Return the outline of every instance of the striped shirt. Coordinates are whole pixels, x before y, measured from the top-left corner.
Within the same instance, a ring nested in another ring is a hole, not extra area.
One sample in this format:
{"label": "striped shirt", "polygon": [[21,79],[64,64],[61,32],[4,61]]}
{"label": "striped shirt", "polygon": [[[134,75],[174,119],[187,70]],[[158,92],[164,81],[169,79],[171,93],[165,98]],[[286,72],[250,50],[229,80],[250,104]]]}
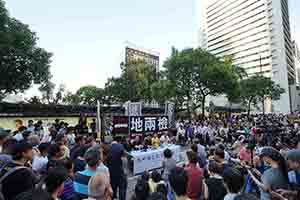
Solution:
{"label": "striped shirt", "polygon": [[64,188],[63,192],[60,197],[61,200],[69,200],[73,198],[76,194],[74,188],[73,182],[71,178],[68,178],[64,183]]}
{"label": "striped shirt", "polygon": [[79,172],[78,172],[75,174],[74,185],[75,192],[79,194],[80,198],[88,198],[88,185],[90,178],[96,174],[96,171],[93,171],[89,169],[86,169],[86,170]]}

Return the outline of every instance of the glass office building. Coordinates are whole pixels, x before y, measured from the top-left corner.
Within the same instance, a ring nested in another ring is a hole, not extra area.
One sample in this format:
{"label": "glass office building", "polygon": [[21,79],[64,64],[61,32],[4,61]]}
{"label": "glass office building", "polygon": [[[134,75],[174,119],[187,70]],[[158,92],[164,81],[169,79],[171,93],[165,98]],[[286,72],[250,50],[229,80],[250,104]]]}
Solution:
{"label": "glass office building", "polygon": [[267,101],[266,111],[271,112],[279,112],[286,113],[290,112],[291,106],[290,90],[289,85],[295,84],[296,76],[296,72],[294,64],[293,47],[290,30],[288,0],[201,0],[201,36],[200,40],[201,46],[217,56],[223,56],[228,55],[233,57],[234,64],[239,66],[245,68],[249,76],[258,73],[271,78],[285,89],[286,93],[282,95],[280,101]]}

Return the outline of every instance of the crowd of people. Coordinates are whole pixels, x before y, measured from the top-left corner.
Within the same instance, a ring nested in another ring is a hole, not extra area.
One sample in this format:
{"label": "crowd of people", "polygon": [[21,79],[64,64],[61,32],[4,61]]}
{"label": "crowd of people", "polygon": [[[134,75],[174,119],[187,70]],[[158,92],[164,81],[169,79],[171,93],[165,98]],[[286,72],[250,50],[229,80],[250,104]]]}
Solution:
{"label": "crowd of people", "polygon": [[[44,126],[42,121],[35,122],[30,119],[26,124],[21,120],[16,120],[16,129],[11,131],[0,128],[0,198],[6,200],[32,199],[71,200],[79,200],[83,199],[94,200],[126,199],[139,200],[218,200],[261,199],[265,200],[274,199],[300,199],[300,127],[296,119],[285,115],[258,115],[249,117],[245,116],[237,116],[228,118],[214,117],[198,120],[185,121],[181,120],[176,123],[176,129],[171,129],[166,133],[154,133],[153,136],[131,138],[123,138],[115,135],[109,143],[101,142],[96,139],[96,123],[94,119],[89,127],[84,119],[80,119],[78,124],[74,127],[62,121],[57,120],[49,126]],[[156,148],[169,143],[175,143],[182,146],[182,150],[186,155],[187,163],[177,163],[171,150],[166,148],[163,153],[162,169],[146,171],[138,178],[133,194],[128,194],[128,169],[127,165],[130,160],[130,151],[148,147]]]}
{"label": "crowd of people", "polygon": [[169,149],[165,150],[162,172],[152,171],[152,173],[146,172],[140,178],[136,186],[134,200],[150,199],[169,200],[217,200],[260,199],[264,200],[277,199],[300,199],[300,129],[297,118],[284,115],[258,115],[250,117],[242,116],[236,116],[228,119],[222,118],[209,118],[197,121],[178,121],[176,125],[178,130],[167,136],[176,138],[176,143],[183,146],[187,149],[186,154],[188,162],[182,165],[178,165],[172,157],[172,153]]}

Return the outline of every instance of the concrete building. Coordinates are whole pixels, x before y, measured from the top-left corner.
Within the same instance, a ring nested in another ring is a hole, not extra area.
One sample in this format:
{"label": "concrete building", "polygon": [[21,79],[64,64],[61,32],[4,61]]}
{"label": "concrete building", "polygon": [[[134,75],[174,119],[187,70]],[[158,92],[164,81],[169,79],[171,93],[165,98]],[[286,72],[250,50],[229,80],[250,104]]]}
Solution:
{"label": "concrete building", "polygon": [[156,68],[157,73],[159,70],[159,53],[151,50],[140,47],[128,42],[126,42],[125,45],[125,63],[129,63],[131,61],[138,60],[142,60],[146,62],[147,64],[154,65]]}
{"label": "concrete building", "polygon": [[291,110],[291,104],[290,85],[294,84],[296,80],[296,74],[293,53],[293,45],[291,38],[289,16],[288,0],[201,0],[201,35],[200,39],[201,47],[205,48],[214,54],[221,57],[227,55],[232,56],[235,65],[245,68],[249,76],[258,73],[271,78],[283,88],[285,89],[286,93],[284,93],[279,101],[267,102],[266,109],[267,112],[274,112],[289,113]]}

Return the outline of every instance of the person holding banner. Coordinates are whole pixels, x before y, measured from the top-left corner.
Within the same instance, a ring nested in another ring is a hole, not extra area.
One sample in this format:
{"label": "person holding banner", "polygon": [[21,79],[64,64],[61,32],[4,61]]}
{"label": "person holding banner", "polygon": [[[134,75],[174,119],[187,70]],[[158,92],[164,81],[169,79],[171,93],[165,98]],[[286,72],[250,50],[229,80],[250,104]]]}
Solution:
{"label": "person holding banner", "polygon": [[160,146],[160,139],[158,137],[157,133],[154,133],[154,134],[151,140],[152,146],[155,148],[159,148]]}

